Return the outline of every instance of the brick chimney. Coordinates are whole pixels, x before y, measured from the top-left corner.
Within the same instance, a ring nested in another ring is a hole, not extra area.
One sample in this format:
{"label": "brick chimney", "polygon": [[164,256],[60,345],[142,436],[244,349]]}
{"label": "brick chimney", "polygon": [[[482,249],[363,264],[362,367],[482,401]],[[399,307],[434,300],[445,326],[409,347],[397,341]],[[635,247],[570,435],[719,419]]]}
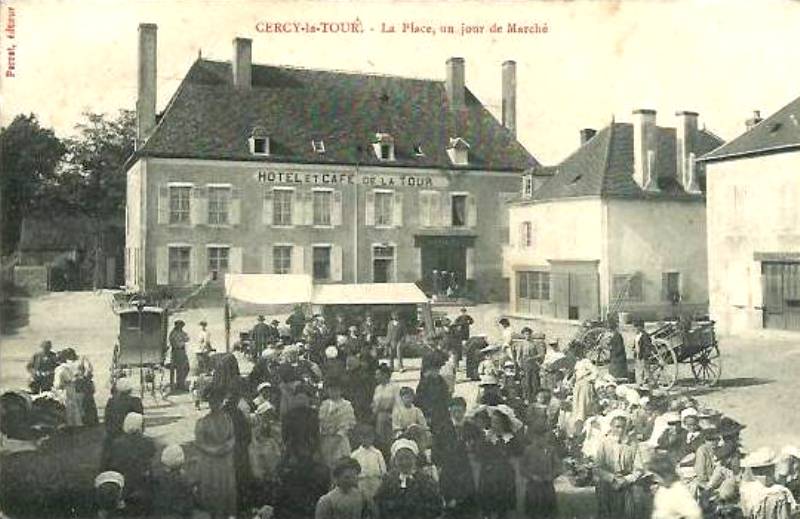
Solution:
{"label": "brick chimney", "polygon": [[446,89],[447,99],[451,110],[459,110],[464,108],[465,104],[465,66],[464,59],[459,57],[451,57],[446,62]]}
{"label": "brick chimney", "polygon": [[650,191],[658,191],[656,164],[658,140],[656,122],[656,110],[640,109],[633,112],[634,118],[634,179],[642,189]]}
{"label": "brick chimney", "polygon": [[232,63],[233,83],[236,88],[249,90],[252,86],[252,40],[247,38],[240,38],[238,37],[233,40],[234,54]]}
{"label": "brick chimney", "polygon": [[138,66],[136,116],[137,126],[137,149],[141,147],[150,135],[155,127],[156,123],[156,88],[157,66],[157,25],[150,23],[140,23],[139,28]]}
{"label": "brick chimney", "polygon": [[753,111],[753,116],[745,121],[747,131],[749,131],[763,120],[758,109]]}
{"label": "brick chimney", "polygon": [[516,136],[516,63],[512,60],[507,60],[502,65],[502,125],[509,130],[512,135]]}
{"label": "brick chimney", "polygon": [[679,121],[676,131],[676,167],[677,179],[687,192],[696,193],[700,192],[696,171],[695,157],[698,138],[698,113],[690,111],[680,111],[675,114]]}
{"label": "brick chimney", "polygon": [[595,129],[588,128],[580,129],[580,144],[581,146],[585,144],[593,138],[597,133]]}

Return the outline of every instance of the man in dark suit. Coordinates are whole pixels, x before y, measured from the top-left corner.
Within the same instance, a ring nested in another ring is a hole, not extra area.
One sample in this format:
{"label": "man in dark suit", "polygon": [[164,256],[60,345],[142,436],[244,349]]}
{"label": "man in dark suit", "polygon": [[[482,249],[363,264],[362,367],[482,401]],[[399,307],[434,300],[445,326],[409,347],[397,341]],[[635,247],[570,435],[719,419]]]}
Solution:
{"label": "man in dark suit", "polygon": [[477,486],[473,472],[470,468],[469,450],[467,443],[469,439],[470,427],[476,428],[476,426],[466,421],[465,416],[467,405],[465,400],[461,397],[454,397],[449,404],[449,420],[445,420],[433,429],[432,458],[440,473],[440,489],[446,505],[446,512],[444,517],[451,518],[473,517],[477,515],[478,502],[476,494]]}
{"label": "man in dark suit", "polygon": [[250,335],[251,341],[253,342],[254,352],[254,358],[257,359],[270,341],[272,334],[270,326],[266,324],[264,315],[259,315],[257,324],[253,328]]}
{"label": "man in dark suit", "polygon": [[650,336],[645,329],[644,320],[637,320],[635,324],[636,334],[633,346],[633,352],[635,380],[638,385],[642,385],[649,384],[650,380],[650,375],[647,362],[652,353],[653,347],[652,341]]}
{"label": "man in dark suit", "polygon": [[390,361],[390,365],[394,370],[394,362],[396,356],[397,358],[400,372],[404,371],[402,352],[402,347],[405,337],[405,333],[403,325],[400,321],[397,313],[393,313],[387,326],[386,341],[389,349]]}

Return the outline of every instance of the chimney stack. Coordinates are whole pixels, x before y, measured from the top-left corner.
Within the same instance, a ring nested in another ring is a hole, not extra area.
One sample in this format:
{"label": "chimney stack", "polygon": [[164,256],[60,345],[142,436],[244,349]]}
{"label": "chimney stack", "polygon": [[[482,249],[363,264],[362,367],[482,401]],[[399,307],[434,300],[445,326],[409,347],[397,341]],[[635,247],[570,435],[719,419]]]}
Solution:
{"label": "chimney stack", "polygon": [[502,125],[509,130],[512,135],[516,136],[516,63],[512,60],[507,60],[502,65]]}
{"label": "chimney stack", "polygon": [[234,87],[247,90],[251,89],[252,83],[252,40],[247,38],[240,38],[238,37],[233,40],[234,50],[234,54],[232,63],[233,81]]}
{"label": "chimney stack", "polygon": [[700,189],[695,171],[696,167],[695,160],[698,135],[698,113],[690,111],[680,111],[675,114],[679,120],[679,124],[676,130],[676,156],[677,166],[676,171],[678,180],[686,191],[692,193],[699,193]]}
{"label": "chimney stack", "polygon": [[157,66],[157,25],[150,23],[140,23],[139,28],[138,69],[136,114],[137,124],[137,149],[141,147],[150,135],[155,127],[156,121],[156,88]]}
{"label": "chimney stack", "polygon": [[595,129],[587,128],[580,130],[580,145],[584,145],[594,137],[597,133]]}
{"label": "chimney stack", "polygon": [[752,118],[750,118],[745,121],[746,127],[748,131],[750,130],[763,120],[760,115],[760,110],[754,110]]}
{"label": "chimney stack", "polygon": [[451,110],[460,110],[464,108],[465,104],[465,68],[464,59],[459,57],[451,57],[446,62],[446,89],[447,97]]}
{"label": "chimney stack", "polygon": [[657,172],[655,166],[657,162],[657,143],[656,110],[640,109],[633,112],[634,118],[634,179],[642,189],[650,191],[658,191]]}

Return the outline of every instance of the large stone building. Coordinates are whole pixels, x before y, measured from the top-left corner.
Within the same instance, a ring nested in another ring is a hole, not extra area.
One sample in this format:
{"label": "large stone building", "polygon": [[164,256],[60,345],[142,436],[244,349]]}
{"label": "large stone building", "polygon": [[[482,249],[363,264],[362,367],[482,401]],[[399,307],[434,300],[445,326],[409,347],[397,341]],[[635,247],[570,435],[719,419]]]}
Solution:
{"label": "large stone building", "polygon": [[504,251],[504,274],[513,278],[510,303],[514,314],[576,320],[597,318],[614,309],[645,318],[659,318],[681,313],[706,313],[707,307],[705,212],[702,172],[695,159],[722,144],[721,140],[705,129],[698,128],[698,114],[691,112],[678,112],[678,129],[657,126],[655,110],[636,110],[634,124],[614,122],[600,131],[581,130],[581,147],[552,170],[554,175],[537,190],[526,190],[510,207],[511,244]]}
{"label": "large stone building", "polygon": [[710,311],[722,332],[731,333],[762,329],[800,330],[800,169],[800,97],[762,121],[757,112],[747,123],[747,132],[700,159],[706,164],[708,193],[708,236]]}
{"label": "large stone building", "polygon": [[225,273],[309,273],[318,282],[419,282],[430,289],[433,270],[451,272],[459,288],[474,296],[495,299],[507,297],[507,283],[501,272],[501,248],[508,234],[504,203],[519,190],[521,173],[539,164],[515,138],[516,76],[514,61],[502,64],[502,124],[465,86],[465,60],[455,57],[446,61],[444,81],[251,64],[251,40],[235,38],[232,63],[197,58],[161,115],[156,117],[156,25],[144,24],[139,27],[138,150],[128,163],[126,281],[131,289],[190,286]]}

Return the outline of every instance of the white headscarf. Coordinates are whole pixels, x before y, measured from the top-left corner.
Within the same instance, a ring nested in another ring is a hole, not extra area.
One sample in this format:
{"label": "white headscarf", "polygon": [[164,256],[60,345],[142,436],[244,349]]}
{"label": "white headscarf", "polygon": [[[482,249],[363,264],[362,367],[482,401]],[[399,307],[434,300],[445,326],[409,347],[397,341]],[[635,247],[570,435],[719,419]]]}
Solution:
{"label": "white headscarf", "polygon": [[162,451],[161,458],[161,463],[167,467],[172,469],[181,467],[184,463],[185,457],[182,447],[177,444],[171,444]]}
{"label": "white headscarf", "polygon": [[419,453],[419,449],[417,443],[412,440],[404,438],[400,438],[393,443],[390,450],[391,452],[391,458],[394,459],[398,451],[402,449],[410,449],[416,457]]}

